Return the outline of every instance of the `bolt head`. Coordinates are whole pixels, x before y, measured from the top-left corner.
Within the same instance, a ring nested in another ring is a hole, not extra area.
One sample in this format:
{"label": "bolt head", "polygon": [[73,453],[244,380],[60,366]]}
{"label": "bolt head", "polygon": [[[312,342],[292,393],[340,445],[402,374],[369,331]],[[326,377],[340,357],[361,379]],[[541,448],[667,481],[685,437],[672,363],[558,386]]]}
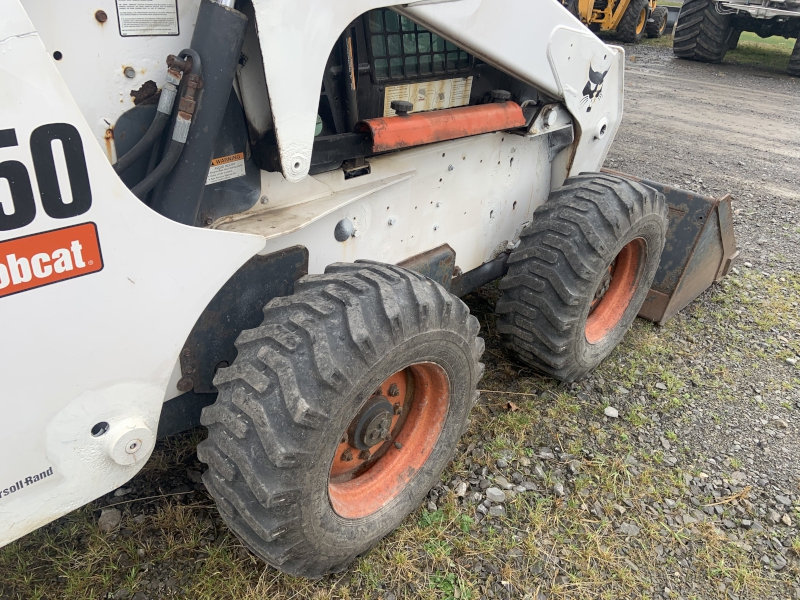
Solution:
{"label": "bolt head", "polygon": [[130,79],[134,78],[136,74],[135,70],[131,67],[125,67],[123,72],[124,72],[125,77],[130,78]]}
{"label": "bolt head", "polygon": [[454,169],[454,167],[451,163],[448,167],[448,171],[453,171]]}
{"label": "bolt head", "polygon": [[396,224],[397,223],[397,219],[394,217],[390,217],[388,220],[388,224],[391,226]]}

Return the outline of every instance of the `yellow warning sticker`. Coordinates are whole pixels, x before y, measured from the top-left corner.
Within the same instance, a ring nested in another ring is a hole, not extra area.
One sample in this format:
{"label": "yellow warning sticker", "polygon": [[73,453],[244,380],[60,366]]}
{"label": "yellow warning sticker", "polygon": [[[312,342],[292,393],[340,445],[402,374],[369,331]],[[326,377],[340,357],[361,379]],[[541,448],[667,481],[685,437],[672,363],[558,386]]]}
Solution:
{"label": "yellow warning sticker", "polygon": [[245,176],[244,152],[231,155],[215,158],[211,161],[211,165],[208,174],[206,185],[218,183],[231,179]]}

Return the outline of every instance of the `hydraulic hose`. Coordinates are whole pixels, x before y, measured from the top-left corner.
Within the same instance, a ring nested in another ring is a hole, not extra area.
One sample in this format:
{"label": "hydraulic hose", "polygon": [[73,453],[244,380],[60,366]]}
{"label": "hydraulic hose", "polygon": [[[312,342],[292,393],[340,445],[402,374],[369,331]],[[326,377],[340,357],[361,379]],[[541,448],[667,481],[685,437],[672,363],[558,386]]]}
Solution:
{"label": "hydraulic hose", "polygon": [[172,138],[169,148],[156,168],[135,186],[130,190],[140,199],[144,200],[148,192],[154,188],[174,167],[180,157],[187,139],[192,120],[191,114],[179,112],[174,126]]}
{"label": "hydraulic hose", "polygon": [[157,167],[131,190],[137,197],[143,200],[148,192],[154,188],[174,167],[181,155],[184,144],[173,139],[165,155]]}
{"label": "hydraulic hose", "polygon": [[[202,93],[198,95],[197,108],[187,143],[180,160],[154,191],[151,206],[162,215],[177,222],[189,225],[199,225],[199,213],[218,134],[222,125],[231,94],[248,22],[247,17],[242,13],[212,0],[201,0],[190,48],[197,56],[187,51],[181,52],[181,56],[191,57],[192,65],[188,78],[196,77],[201,68],[202,84]],[[184,111],[187,104],[182,97],[180,110]],[[202,67],[197,60],[202,56]]]}
{"label": "hydraulic hose", "polygon": [[201,58],[198,52],[191,48],[186,48],[179,53],[178,56],[183,59],[187,57],[191,57],[192,63],[190,72],[202,78],[202,65]]}
{"label": "hydraulic hose", "polygon": [[176,84],[179,80],[170,75],[170,80],[163,85],[157,109],[156,116],[145,134],[139,142],[112,166],[119,175],[137,162],[152,146],[161,136],[170,119],[177,91]]}

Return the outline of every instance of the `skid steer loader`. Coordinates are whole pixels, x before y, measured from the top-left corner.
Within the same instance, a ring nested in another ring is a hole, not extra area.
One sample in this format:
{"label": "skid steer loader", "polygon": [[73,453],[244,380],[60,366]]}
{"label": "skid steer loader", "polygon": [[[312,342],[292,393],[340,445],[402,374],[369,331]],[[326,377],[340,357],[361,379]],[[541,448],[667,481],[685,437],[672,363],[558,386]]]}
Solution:
{"label": "skid steer loader", "polygon": [[0,0],[0,320],[4,434],[0,442],[0,546],[124,484],[144,466],[158,437],[203,424],[209,435],[196,450],[208,467],[203,480],[229,527],[258,557],[290,573],[312,577],[342,569],[395,528],[420,503],[451,457],[476,399],[483,347],[478,322],[458,297],[501,277],[498,328],[509,351],[542,373],[570,382],[589,374],[619,342],[637,314],[664,322],[726,272],[735,253],[728,198],[708,198],[600,169],[622,118],[624,51],[601,42],[555,0],[468,0],[397,2],[386,0],[71,0]]}
{"label": "skid steer loader", "polygon": [[561,0],[562,4],[593,31],[598,32],[610,32],[615,34],[618,40],[627,43],[638,43],[646,35],[651,38],[659,38],[664,34],[667,28],[668,9],[664,6],[657,6],[656,0]]}

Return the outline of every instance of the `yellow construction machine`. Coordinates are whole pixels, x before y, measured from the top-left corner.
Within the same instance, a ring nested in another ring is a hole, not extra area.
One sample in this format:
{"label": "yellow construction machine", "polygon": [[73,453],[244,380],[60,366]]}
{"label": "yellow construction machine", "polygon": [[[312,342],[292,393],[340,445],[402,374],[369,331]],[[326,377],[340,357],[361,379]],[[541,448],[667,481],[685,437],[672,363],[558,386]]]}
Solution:
{"label": "yellow construction machine", "polygon": [[645,34],[649,37],[654,38],[661,37],[666,30],[668,11],[666,7],[657,6],[657,0],[562,0],[562,4],[574,15],[595,32],[613,32],[619,40],[626,43],[638,43]]}

